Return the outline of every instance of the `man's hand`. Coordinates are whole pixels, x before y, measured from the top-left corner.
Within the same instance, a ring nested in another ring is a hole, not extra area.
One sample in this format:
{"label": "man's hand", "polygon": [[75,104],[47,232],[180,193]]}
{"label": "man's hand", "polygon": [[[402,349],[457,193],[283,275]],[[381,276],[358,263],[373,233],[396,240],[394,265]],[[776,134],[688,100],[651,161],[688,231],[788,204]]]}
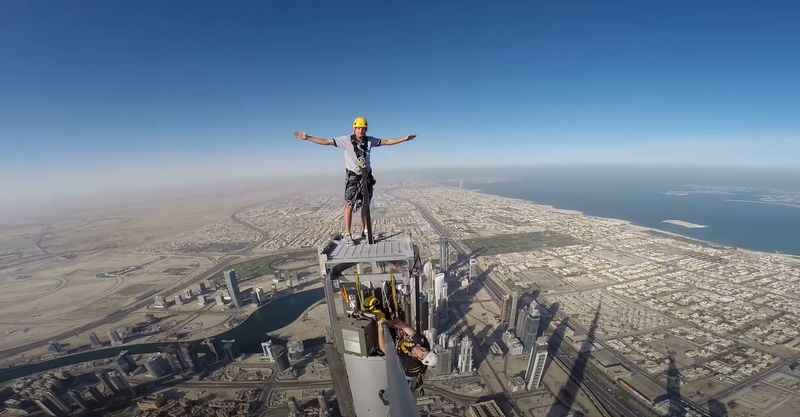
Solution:
{"label": "man's hand", "polygon": [[308,135],[304,132],[300,131],[296,131],[295,133],[294,131],[294,136],[299,140],[305,141],[308,140]]}
{"label": "man's hand", "polygon": [[410,141],[416,138],[416,134],[411,134],[413,135],[409,135],[395,139],[382,139],[381,141],[381,145],[395,145],[406,142]]}

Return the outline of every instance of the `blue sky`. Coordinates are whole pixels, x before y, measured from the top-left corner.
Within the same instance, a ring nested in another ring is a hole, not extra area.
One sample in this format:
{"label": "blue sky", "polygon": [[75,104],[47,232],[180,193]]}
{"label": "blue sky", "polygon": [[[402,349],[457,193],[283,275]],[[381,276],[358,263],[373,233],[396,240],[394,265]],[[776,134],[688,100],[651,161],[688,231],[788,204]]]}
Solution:
{"label": "blue sky", "polygon": [[300,172],[340,173],[342,161],[337,151],[291,140],[293,129],[326,136],[347,133],[353,116],[364,115],[370,120],[370,134],[392,137],[417,132],[419,140],[378,154],[375,162],[386,168],[433,164],[606,162],[797,166],[800,153],[800,5],[796,2],[525,2],[502,4],[498,2],[205,2],[15,1],[5,2],[0,17],[0,174],[3,190],[0,200],[132,186],[146,187],[189,181]]}

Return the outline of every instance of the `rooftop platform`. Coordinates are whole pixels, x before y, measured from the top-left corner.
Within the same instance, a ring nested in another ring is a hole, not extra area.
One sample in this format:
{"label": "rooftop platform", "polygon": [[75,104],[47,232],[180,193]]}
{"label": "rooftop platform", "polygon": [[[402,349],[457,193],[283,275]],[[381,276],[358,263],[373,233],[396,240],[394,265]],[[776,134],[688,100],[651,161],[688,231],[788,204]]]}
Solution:
{"label": "rooftop platform", "polygon": [[346,244],[341,240],[332,240],[324,247],[320,251],[320,255],[324,263],[329,266],[338,264],[376,262],[397,261],[413,259],[415,255],[412,243],[410,237],[406,234],[399,234],[378,241],[372,245],[365,242],[357,244]]}

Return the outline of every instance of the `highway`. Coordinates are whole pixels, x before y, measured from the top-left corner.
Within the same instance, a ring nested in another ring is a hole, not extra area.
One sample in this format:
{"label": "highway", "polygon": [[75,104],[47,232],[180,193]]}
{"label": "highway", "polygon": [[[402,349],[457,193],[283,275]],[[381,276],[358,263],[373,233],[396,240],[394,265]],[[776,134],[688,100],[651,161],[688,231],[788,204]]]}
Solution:
{"label": "highway", "polygon": [[[56,341],[70,338],[104,325],[122,320],[130,314],[147,306],[151,302],[153,295],[158,294],[168,296],[180,292],[189,287],[214,276],[230,266],[232,262],[238,258],[234,256],[229,256],[224,258],[218,263],[199,274],[189,278],[163,290],[152,290],[138,297],[137,301],[125,308],[115,311],[110,314],[75,328],[69,329],[57,334],[49,336],[45,339],[29,343],[5,350],[0,350],[0,359],[10,357],[45,346],[52,341]],[[262,244],[266,239],[267,234],[259,228],[238,218],[237,214],[253,206],[249,206],[238,210],[230,216],[232,220],[259,233],[259,240],[249,245],[236,253],[245,253]],[[39,247],[44,234],[35,242]],[[50,256],[54,256],[42,248],[43,252]]]}

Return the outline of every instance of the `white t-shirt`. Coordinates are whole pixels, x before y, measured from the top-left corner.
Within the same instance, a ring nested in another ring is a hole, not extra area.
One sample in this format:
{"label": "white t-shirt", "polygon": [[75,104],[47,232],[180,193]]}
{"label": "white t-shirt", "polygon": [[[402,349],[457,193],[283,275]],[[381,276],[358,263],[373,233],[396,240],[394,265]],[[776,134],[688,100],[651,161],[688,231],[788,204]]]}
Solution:
{"label": "white t-shirt", "polygon": [[359,157],[363,157],[364,163],[366,167],[370,167],[370,152],[372,148],[381,145],[381,139],[370,136],[366,136],[363,143],[359,143],[356,138],[355,140],[360,149],[354,149],[352,135],[345,135],[333,138],[334,145],[344,151],[345,168],[357,174],[361,174],[361,168],[359,164]]}

